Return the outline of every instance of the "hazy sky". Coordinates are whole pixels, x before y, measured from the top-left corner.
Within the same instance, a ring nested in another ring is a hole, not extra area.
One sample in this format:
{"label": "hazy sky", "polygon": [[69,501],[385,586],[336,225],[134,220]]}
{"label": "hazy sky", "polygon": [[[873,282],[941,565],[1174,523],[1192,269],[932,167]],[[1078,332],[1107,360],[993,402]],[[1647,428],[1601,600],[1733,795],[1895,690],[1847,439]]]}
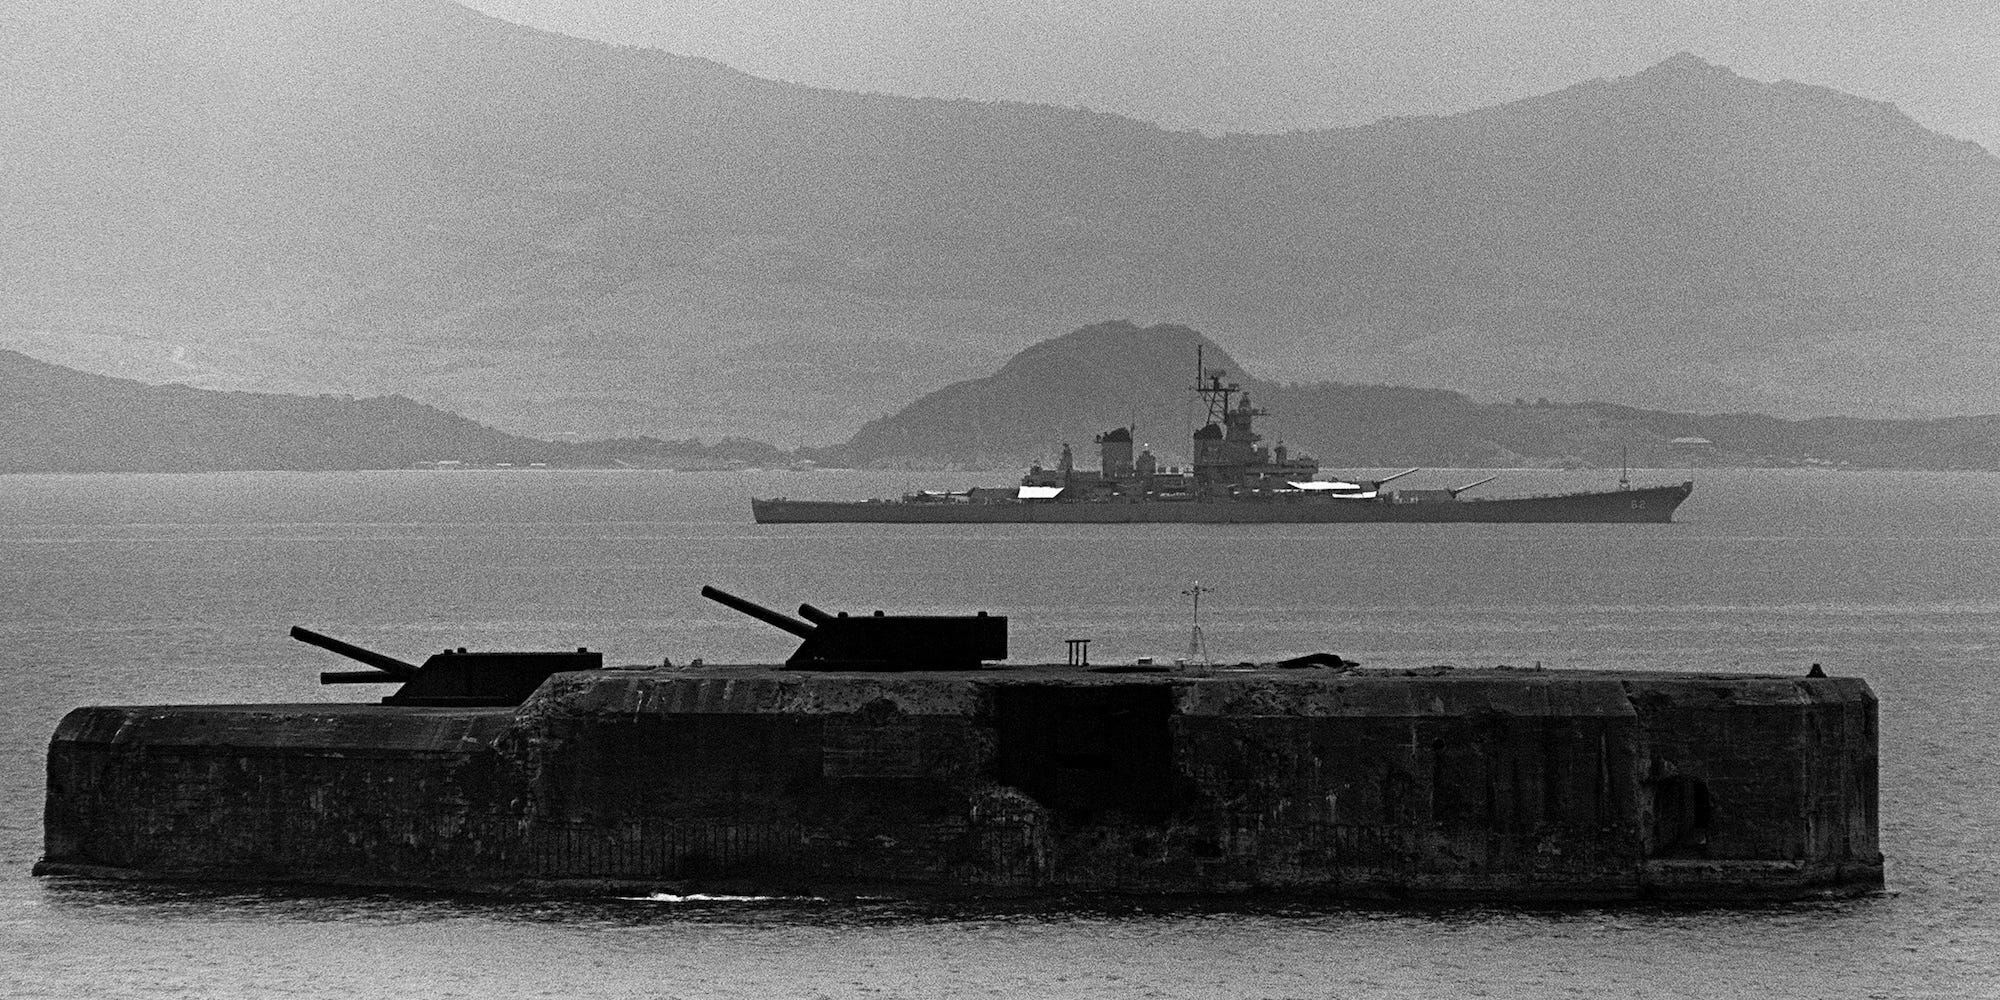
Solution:
{"label": "hazy sky", "polygon": [[1396,115],[1449,113],[1554,90],[1593,77],[1628,75],[1684,49],[1757,80],[1796,79],[1894,103],[1924,125],[2000,152],[2000,0],[1072,0],[467,0],[475,9],[562,33],[704,56],[757,75],[841,89],[1080,105],[1186,129],[1264,131],[1364,123]]}

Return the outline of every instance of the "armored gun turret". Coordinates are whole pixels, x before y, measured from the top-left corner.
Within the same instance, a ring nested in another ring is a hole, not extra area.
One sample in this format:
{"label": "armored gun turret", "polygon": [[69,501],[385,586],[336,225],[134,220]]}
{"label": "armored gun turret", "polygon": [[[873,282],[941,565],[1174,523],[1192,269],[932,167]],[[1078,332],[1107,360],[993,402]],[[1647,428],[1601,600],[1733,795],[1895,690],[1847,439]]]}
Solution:
{"label": "armored gun turret", "polygon": [[290,637],[366,664],[374,669],[358,671],[326,671],[321,674],[321,684],[401,683],[402,687],[382,700],[384,704],[438,706],[514,706],[523,703],[552,673],[602,669],[602,653],[579,647],[576,651],[470,652],[462,647],[432,655],[420,666],[294,625]]}
{"label": "armored gun turret", "polygon": [[809,604],[800,604],[799,613],[804,621],[764,607],[711,586],[703,586],[701,595],[801,638],[803,642],[787,661],[786,669],[888,671],[979,669],[983,662],[1007,658],[1007,617],[981,613],[971,616],[929,616],[887,615],[880,611],[868,616],[830,614]]}

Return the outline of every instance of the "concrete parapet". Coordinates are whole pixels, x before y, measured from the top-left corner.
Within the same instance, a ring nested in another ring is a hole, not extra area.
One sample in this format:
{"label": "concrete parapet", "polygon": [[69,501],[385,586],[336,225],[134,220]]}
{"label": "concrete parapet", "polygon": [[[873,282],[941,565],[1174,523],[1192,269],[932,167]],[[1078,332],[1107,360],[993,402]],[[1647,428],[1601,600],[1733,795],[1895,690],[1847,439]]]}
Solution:
{"label": "concrete parapet", "polygon": [[1241,893],[1459,900],[1756,899],[1870,890],[1882,884],[1876,809],[1876,700],[1862,680],[1494,670],[1421,675],[1252,669],[1201,676],[1019,668],[956,673],[845,674],[714,667],[557,674],[518,710],[375,706],[209,706],[79,709],[64,720],[50,745],[44,872],[547,890],[728,888],[828,894]]}

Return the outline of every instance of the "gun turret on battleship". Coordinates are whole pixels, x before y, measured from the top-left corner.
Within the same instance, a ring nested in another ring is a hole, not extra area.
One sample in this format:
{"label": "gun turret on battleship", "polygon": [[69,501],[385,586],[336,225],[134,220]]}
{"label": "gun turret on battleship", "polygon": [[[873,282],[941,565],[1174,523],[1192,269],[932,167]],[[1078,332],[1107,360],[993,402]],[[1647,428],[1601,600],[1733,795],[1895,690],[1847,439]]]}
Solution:
{"label": "gun turret on battleship", "polygon": [[801,638],[803,642],[786,662],[787,669],[889,671],[978,669],[983,662],[1007,658],[1007,618],[981,612],[971,616],[934,616],[888,615],[880,611],[867,616],[834,615],[802,602],[798,613],[804,621],[764,607],[711,586],[703,586],[701,595]]}

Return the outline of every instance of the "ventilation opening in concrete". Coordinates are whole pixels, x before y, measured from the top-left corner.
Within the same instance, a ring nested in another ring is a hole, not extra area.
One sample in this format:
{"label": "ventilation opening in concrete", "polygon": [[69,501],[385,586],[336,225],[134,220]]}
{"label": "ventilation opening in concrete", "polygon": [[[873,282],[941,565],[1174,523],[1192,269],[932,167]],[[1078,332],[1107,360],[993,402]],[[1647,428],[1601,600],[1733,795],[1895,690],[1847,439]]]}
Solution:
{"label": "ventilation opening in concrete", "polygon": [[1110,812],[1143,822],[1164,821],[1172,806],[1171,690],[1162,684],[1075,687],[1008,686],[996,691],[998,781],[1019,789],[1067,819],[1089,823]]}
{"label": "ventilation opening in concrete", "polygon": [[1697,856],[1705,853],[1713,820],[1713,812],[1707,783],[1701,779],[1675,775],[1663,777],[1647,783],[1652,809],[1653,822],[1650,855],[1657,857]]}

